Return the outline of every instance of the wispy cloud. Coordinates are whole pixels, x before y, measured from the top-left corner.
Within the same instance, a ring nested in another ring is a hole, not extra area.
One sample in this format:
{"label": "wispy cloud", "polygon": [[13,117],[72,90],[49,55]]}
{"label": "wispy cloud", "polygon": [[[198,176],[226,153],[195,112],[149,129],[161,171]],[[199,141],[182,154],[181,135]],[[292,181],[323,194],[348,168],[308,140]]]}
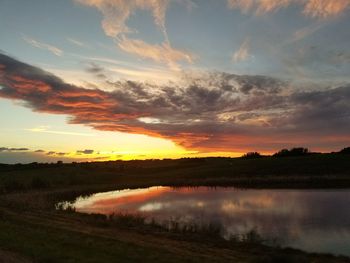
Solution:
{"label": "wispy cloud", "polygon": [[301,5],[303,9],[303,13],[307,16],[319,18],[327,18],[332,16],[336,16],[342,13],[350,7],[350,1],[346,0],[227,0],[229,8],[235,9],[237,8],[241,10],[245,13],[252,12],[258,15],[265,14],[271,12],[275,12],[282,8],[286,8],[292,4]]}
{"label": "wispy cloud", "polygon": [[136,55],[140,57],[150,59],[154,61],[164,63],[168,65],[172,68],[178,69],[178,65],[177,62],[183,61],[187,61],[188,63],[192,63],[196,56],[188,52],[172,48],[169,43],[164,43],[160,45],[152,45],[145,42],[141,40],[136,40],[130,39],[123,37],[118,43],[119,48],[126,52]]}
{"label": "wispy cloud", "polygon": [[109,58],[103,57],[88,56],[84,56],[73,54],[74,57],[77,57],[86,60],[91,66],[91,63],[101,65],[104,67],[104,71],[108,76],[112,74],[121,78],[134,80],[158,82],[168,82],[175,79],[177,75],[173,70],[169,69],[159,66],[145,66],[139,63],[130,63]]}
{"label": "wispy cloud", "polygon": [[89,47],[87,44],[80,41],[76,39],[68,37],[68,38],[65,39],[72,44],[73,44],[79,47],[85,47],[85,48]]}
{"label": "wispy cloud", "polygon": [[244,13],[253,12],[259,15],[267,13],[276,11],[281,8],[286,7],[293,1],[296,1],[294,0],[227,0],[228,6],[233,9],[237,8],[241,9]]}
{"label": "wispy cloud", "polygon": [[25,41],[34,47],[41,49],[43,49],[48,51],[52,53],[57,56],[61,56],[63,55],[63,51],[57,47],[46,43],[41,42],[32,38],[26,36],[22,36],[23,40]]}
{"label": "wispy cloud", "polygon": [[239,49],[232,55],[232,61],[236,63],[239,62],[245,61],[252,57],[249,50],[250,48],[250,40],[248,39],[246,39],[241,45]]}
{"label": "wispy cloud", "polygon": [[83,133],[72,132],[62,131],[49,130],[46,126],[41,126],[39,127],[27,129],[25,130],[28,131],[42,133],[48,133],[62,135],[82,136],[86,136],[88,137],[95,136],[95,134]]}
{"label": "wispy cloud", "polygon": [[27,151],[30,149],[26,148],[22,148],[24,147],[20,148],[12,148],[4,147],[0,147],[0,152],[6,152],[4,151],[9,152],[20,152]]}
{"label": "wispy cloud", "polygon": [[[104,17],[102,23],[102,27],[106,35],[112,37],[115,41],[120,49],[126,52],[142,58],[147,58],[159,63],[167,64],[169,67],[177,69],[179,68],[178,61],[184,61],[192,63],[194,56],[188,52],[177,49],[172,47],[169,40],[165,24],[166,12],[171,1],[169,0],[85,0],[74,0],[79,3],[96,8],[101,11]],[[154,22],[162,32],[164,36],[164,43],[154,45],[147,43],[140,39],[129,39],[126,35],[130,33],[135,33],[135,29],[131,29],[125,24],[133,12],[138,9],[151,11],[154,19]],[[192,0],[178,0],[174,2],[184,3],[188,6],[192,6]]]}
{"label": "wispy cloud", "polygon": [[295,42],[299,41],[308,37],[321,29],[330,22],[327,21],[321,20],[306,26],[294,32],[293,36],[289,37],[285,43],[286,44],[291,44]]}
{"label": "wispy cloud", "polygon": [[102,22],[102,26],[106,34],[111,37],[116,37],[121,34],[131,32],[135,30],[129,28],[126,24],[127,20],[135,10],[139,9],[150,10],[153,15],[155,24],[161,29],[167,39],[167,35],[165,25],[165,18],[167,9],[170,2],[169,0],[102,0],[74,0],[77,2],[89,6],[94,7],[101,11],[104,16],[104,18]]}

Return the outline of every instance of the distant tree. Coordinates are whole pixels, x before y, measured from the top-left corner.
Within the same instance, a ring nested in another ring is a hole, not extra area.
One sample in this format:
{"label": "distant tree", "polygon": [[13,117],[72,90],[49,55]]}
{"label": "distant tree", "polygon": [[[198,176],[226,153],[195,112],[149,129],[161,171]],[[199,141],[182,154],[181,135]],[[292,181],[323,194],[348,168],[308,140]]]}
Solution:
{"label": "distant tree", "polygon": [[281,149],[281,150],[273,154],[273,157],[282,157],[289,156],[289,150],[287,149]]}
{"label": "distant tree", "polygon": [[298,156],[302,156],[310,154],[309,150],[306,148],[301,147],[297,147],[289,150],[287,149],[283,149],[273,155],[275,157],[283,157]]}
{"label": "distant tree", "polygon": [[344,148],[340,151],[338,152],[341,154],[350,154],[350,147],[345,147],[347,148]]}
{"label": "distant tree", "polygon": [[290,151],[291,156],[295,156],[306,155],[310,153],[308,149],[307,148],[299,147],[297,148],[292,148]]}
{"label": "distant tree", "polygon": [[243,158],[246,159],[252,159],[264,157],[259,153],[257,152],[249,152],[245,154],[241,157]]}

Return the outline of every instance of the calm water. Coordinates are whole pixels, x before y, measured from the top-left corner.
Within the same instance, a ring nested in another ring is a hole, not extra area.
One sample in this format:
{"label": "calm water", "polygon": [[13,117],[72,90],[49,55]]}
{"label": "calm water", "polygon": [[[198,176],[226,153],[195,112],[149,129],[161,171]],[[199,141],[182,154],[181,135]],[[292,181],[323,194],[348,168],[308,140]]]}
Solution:
{"label": "calm water", "polygon": [[206,187],[190,188],[150,187],[152,188],[115,191],[95,194],[85,198],[78,198],[71,204],[78,212],[107,214],[118,213],[143,213],[148,219],[153,218],[160,223],[164,223],[170,220],[175,220],[182,224],[196,221],[200,224],[212,222],[220,223],[224,228],[223,236],[244,234],[254,229],[266,240],[276,240],[278,244],[301,249],[312,252],[322,252],[346,255],[350,256],[350,190],[242,190],[234,188],[212,188]]}

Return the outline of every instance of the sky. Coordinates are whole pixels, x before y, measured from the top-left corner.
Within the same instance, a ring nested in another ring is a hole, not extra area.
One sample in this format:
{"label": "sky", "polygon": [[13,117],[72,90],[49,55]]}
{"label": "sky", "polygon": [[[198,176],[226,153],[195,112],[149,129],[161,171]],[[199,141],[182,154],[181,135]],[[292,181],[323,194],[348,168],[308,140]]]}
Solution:
{"label": "sky", "polygon": [[48,0],[0,0],[0,163],[71,161],[92,161],[213,156],[239,156],[246,152],[253,151],[269,154],[284,148],[302,146],[319,152],[336,151],[350,145],[350,0],[64,0],[60,1]]}

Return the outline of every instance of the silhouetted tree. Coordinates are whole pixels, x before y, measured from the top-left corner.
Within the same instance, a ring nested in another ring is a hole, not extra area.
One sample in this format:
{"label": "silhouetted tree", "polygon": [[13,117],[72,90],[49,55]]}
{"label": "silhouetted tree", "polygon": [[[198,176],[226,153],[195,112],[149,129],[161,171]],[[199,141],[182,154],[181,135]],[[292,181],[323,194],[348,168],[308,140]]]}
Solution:
{"label": "silhouetted tree", "polygon": [[338,152],[341,154],[350,154],[350,147],[345,147],[347,148],[344,148],[340,151]]}
{"label": "silhouetted tree", "polygon": [[299,156],[303,156],[311,153],[309,151],[307,148],[299,147],[295,147],[297,148],[292,148],[291,150],[285,149],[283,149],[273,155],[275,157],[282,157]]}
{"label": "silhouetted tree", "polygon": [[241,157],[243,158],[246,159],[252,159],[264,157],[259,153],[257,152],[249,152],[245,154]]}

